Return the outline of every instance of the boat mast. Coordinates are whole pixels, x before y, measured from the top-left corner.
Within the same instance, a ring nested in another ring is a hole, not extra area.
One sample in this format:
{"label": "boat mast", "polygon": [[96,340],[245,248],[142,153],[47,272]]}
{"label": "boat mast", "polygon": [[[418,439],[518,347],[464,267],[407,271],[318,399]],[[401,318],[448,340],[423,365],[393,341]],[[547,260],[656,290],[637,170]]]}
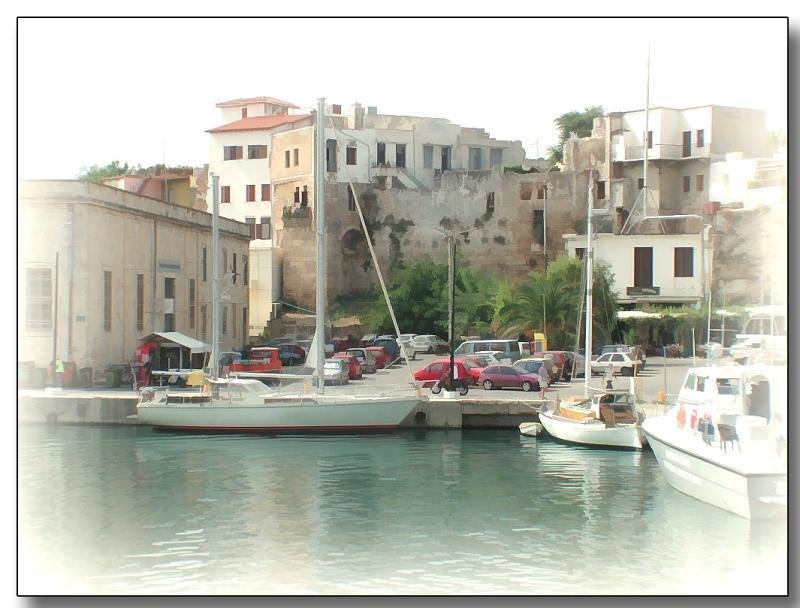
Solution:
{"label": "boat mast", "polygon": [[588,206],[586,228],[587,241],[586,250],[586,298],[585,363],[584,379],[585,395],[589,396],[591,392],[590,388],[591,368],[592,342],[592,311],[593,273],[592,264],[593,260],[592,245],[593,190],[594,182],[594,171],[590,169],[589,173],[588,196]]}
{"label": "boat mast", "polygon": [[316,119],[316,158],[314,176],[314,193],[316,224],[317,262],[316,297],[316,333],[317,339],[316,360],[317,386],[319,393],[324,392],[324,363],[326,338],[325,333],[326,283],[326,260],[324,212],[325,153],[324,121],[325,113],[325,98],[319,98]]}
{"label": "boat mast", "polygon": [[219,305],[218,264],[218,226],[219,212],[218,189],[218,176],[212,173],[212,246],[211,250],[212,266],[211,273],[212,279],[211,283],[212,293],[211,297],[212,303],[212,338],[210,362],[211,370],[211,378],[216,380],[218,376],[219,338],[219,320],[218,309]]}

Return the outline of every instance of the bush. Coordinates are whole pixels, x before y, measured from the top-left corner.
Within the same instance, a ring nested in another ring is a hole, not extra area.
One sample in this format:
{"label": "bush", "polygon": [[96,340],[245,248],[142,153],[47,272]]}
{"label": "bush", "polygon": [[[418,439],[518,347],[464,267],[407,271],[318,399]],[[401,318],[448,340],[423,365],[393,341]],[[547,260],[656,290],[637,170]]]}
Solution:
{"label": "bush", "polygon": [[667,346],[666,351],[666,356],[669,358],[678,358],[683,356],[684,349],[683,345],[678,343]]}

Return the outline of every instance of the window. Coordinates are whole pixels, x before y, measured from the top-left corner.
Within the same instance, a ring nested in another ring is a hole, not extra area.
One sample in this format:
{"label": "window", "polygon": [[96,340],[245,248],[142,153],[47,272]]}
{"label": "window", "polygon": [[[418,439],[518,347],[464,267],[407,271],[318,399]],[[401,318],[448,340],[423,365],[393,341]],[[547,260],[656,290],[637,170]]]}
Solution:
{"label": "window", "polygon": [[696,176],[696,191],[701,192],[704,190],[704,175],[701,174]]}
{"label": "window", "polygon": [[226,304],[221,306],[222,312],[221,310],[222,318],[222,324],[221,333],[224,335],[228,334],[227,333],[227,308]]}
{"label": "window", "polygon": [[695,390],[696,386],[697,376],[693,374],[688,374],[685,381],[684,388],[691,390]]}
{"label": "window", "polygon": [[691,188],[691,177],[689,176],[683,176],[683,192],[685,193],[690,192]]}
{"label": "window", "polygon": [[293,151],[293,165],[298,167],[299,163],[299,148],[294,148]]}
{"label": "window", "polygon": [[691,131],[684,131],[683,136],[682,157],[687,157],[691,156]]}
{"label": "window", "polygon": [[606,198],[606,194],[605,187],[606,184],[605,181],[598,181],[597,184],[597,198],[598,200],[602,200]]}
{"label": "window", "polygon": [[533,222],[532,231],[533,229],[534,242],[540,245],[544,244],[544,210],[533,210]]}
{"label": "window", "polygon": [[532,190],[533,190],[531,182],[521,182],[520,185],[520,196],[519,194],[521,200],[531,200],[532,196]]}
{"label": "window", "polygon": [[237,254],[233,252],[232,257],[232,283],[236,285],[237,277]]}
{"label": "window", "polygon": [[331,114],[341,115],[341,105],[339,104],[332,104]]}
{"label": "window", "polygon": [[227,273],[228,265],[228,253],[226,248],[222,248],[222,267],[221,271],[223,276]]}
{"label": "window", "polygon": [[248,330],[247,307],[243,305],[242,310],[242,317],[243,339],[247,340],[248,335]]}
{"label": "window", "polygon": [[299,204],[300,200],[300,188],[296,187],[294,191],[294,202],[295,204]]}
{"label": "window", "polygon": [[265,145],[248,145],[248,159],[264,159],[268,158],[268,147]]}
{"label": "window", "polygon": [[304,184],[301,194],[301,206],[305,208],[308,204],[308,186]]}
{"label": "window", "polygon": [[634,287],[653,287],[653,247],[634,247]]}
{"label": "window", "polygon": [[396,166],[399,168],[406,168],[406,144],[396,144]]}
{"label": "window", "polygon": [[381,142],[377,142],[376,151],[376,161],[377,165],[381,166],[386,164],[385,155],[385,143]]}
{"label": "window", "polygon": [[451,146],[442,146],[441,151],[441,172],[448,171],[451,169]]}
{"label": "window", "polygon": [[265,239],[271,239],[271,217],[261,217],[261,233],[260,238]]}
{"label": "window", "polygon": [[332,139],[328,139],[326,142],[326,172],[337,172],[337,153],[336,140]]}
{"label": "window", "polygon": [[582,247],[580,247],[575,249],[575,252],[576,258],[583,260],[585,256],[585,254],[586,248]]}
{"label": "window", "polygon": [[429,169],[433,167],[433,145],[423,145],[423,168],[427,168]]}
{"label": "window", "polygon": [[112,271],[104,271],[103,275],[104,283],[104,331],[111,331],[112,319]]}
{"label": "window", "polygon": [[674,247],[674,277],[693,277],[693,257],[694,247]]}
{"label": "window", "polygon": [[644,178],[638,178],[638,180],[637,184],[638,190],[642,190],[644,187]]}
{"label": "window", "polygon": [[346,149],[346,165],[357,165],[357,148],[349,146]]}
{"label": "window", "polygon": [[647,148],[652,150],[653,146],[653,131],[651,130],[647,132],[647,138],[646,136],[647,144]]}
{"label": "window", "polygon": [[486,199],[486,215],[490,215],[494,212],[495,208],[495,192],[489,192]]}
{"label": "window", "polygon": [[243,118],[247,118],[247,108],[246,106],[241,108],[241,117]]}
{"label": "window", "polygon": [[249,285],[249,261],[247,255],[243,255],[242,258],[243,283],[243,285]]}
{"label": "window", "polygon": [[355,198],[352,189],[348,183],[347,189],[348,201],[348,211],[355,211],[356,209]]}
{"label": "window", "polygon": [[175,317],[174,313],[165,313],[164,318],[164,327],[163,331],[168,332],[175,331]]}
{"label": "window", "polygon": [[246,185],[246,201],[249,202],[254,202],[255,200],[255,185]]}
{"label": "window", "polygon": [[201,268],[201,273],[203,282],[207,282],[207,248],[205,245],[202,247]]}
{"label": "window", "polygon": [[194,330],[196,322],[195,316],[196,318],[195,287],[195,279],[189,279],[189,328]]}
{"label": "window", "polygon": [[174,187],[170,187],[167,191],[167,202],[170,203],[174,204],[175,202],[175,189]]}
{"label": "window", "polygon": [[232,335],[235,337],[237,333],[237,323],[236,304],[231,304],[231,309],[232,331]]}
{"label": "window", "polygon": [[493,167],[497,165],[501,165],[503,161],[503,148],[491,148],[490,153],[490,166]]}
{"label": "window", "polygon": [[482,170],[482,152],[481,148],[469,148],[469,170]]}
{"label": "window", "polygon": [[261,201],[271,201],[271,191],[270,184],[261,184]]}
{"label": "window", "polygon": [[255,217],[245,217],[245,222],[249,228],[250,239],[252,240],[257,238],[256,234],[256,230]]}
{"label": "window", "polygon": [[137,274],[136,297],[136,324],[137,330],[142,331],[144,326],[144,274]]}
{"label": "window", "polygon": [[285,153],[285,167],[287,168],[291,166],[290,162],[291,158],[291,154],[290,150],[286,150]]}
{"label": "window", "polygon": [[224,160],[237,160],[243,158],[243,150],[242,146],[224,146]]}
{"label": "window", "polygon": [[207,305],[202,303],[200,308],[201,312],[201,329],[200,333],[201,337],[204,341],[207,339]]}
{"label": "window", "polygon": [[699,149],[700,148],[704,147],[704,130],[699,128],[696,132],[696,145]]}
{"label": "window", "polygon": [[27,269],[26,274],[26,330],[31,331],[38,331],[47,332],[52,330],[52,303],[51,282],[52,271],[48,268],[38,268],[34,269]]}
{"label": "window", "polygon": [[230,203],[231,199],[230,198],[230,186],[222,186],[221,189],[221,203]]}
{"label": "window", "polygon": [[536,184],[537,190],[537,200],[541,200],[545,198],[545,184],[543,183],[538,183]]}

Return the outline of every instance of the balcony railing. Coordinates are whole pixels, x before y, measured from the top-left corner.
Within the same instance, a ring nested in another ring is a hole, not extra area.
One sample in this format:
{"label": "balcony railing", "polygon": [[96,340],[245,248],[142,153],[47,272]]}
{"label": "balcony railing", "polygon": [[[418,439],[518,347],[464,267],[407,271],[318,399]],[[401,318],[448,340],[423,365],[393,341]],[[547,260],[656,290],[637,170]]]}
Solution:
{"label": "balcony railing", "polygon": [[[684,157],[683,150],[683,146],[679,144],[654,144],[648,151],[648,159],[679,159]],[[644,146],[640,145],[638,146],[625,146],[625,159],[618,159],[627,161],[636,160],[644,160]]]}

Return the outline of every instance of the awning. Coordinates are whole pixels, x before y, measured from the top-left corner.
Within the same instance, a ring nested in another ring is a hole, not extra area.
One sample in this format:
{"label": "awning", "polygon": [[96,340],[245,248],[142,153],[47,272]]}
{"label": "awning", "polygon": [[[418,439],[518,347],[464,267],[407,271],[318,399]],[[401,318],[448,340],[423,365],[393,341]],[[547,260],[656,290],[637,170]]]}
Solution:
{"label": "awning", "polygon": [[154,332],[139,340],[143,342],[154,342],[158,343],[171,342],[189,349],[191,354],[202,353],[206,353],[211,351],[211,347],[207,344],[178,332]]}
{"label": "awning", "polygon": [[657,313],[649,313],[644,311],[638,310],[620,310],[617,314],[618,319],[638,319],[657,318],[661,318],[663,314]]}

